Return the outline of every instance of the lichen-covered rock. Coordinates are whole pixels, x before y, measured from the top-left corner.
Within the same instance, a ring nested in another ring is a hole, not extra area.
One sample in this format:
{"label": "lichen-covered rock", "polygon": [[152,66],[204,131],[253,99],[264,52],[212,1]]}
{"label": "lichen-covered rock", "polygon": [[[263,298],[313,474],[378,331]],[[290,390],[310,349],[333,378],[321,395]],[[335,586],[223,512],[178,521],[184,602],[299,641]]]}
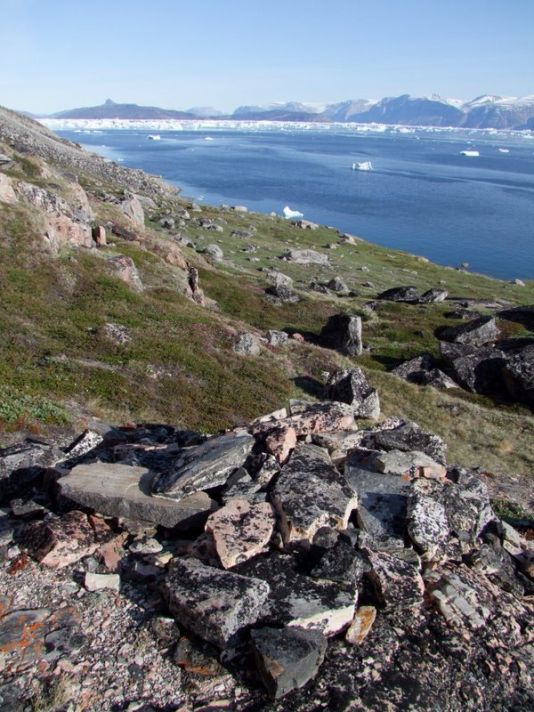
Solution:
{"label": "lichen-covered rock", "polygon": [[325,266],[329,266],[329,261],[328,256],[311,249],[291,249],[286,251],[281,259],[303,265],[314,264]]}
{"label": "lichen-covered rock", "polygon": [[377,299],[389,301],[415,303],[420,298],[420,294],[416,287],[412,286],[399,286],[384,291],[377,295]]}
{"label": "lichen-covered rock", "polygon": [[424,554],[425,559],[432,560],[446,544],[450,534],[448,520],[444,504],[431,495],[431,491],[437,489],[436,485],[429,484],[428,480],[422,479],[414,482],[412,486],[412,491],[408,500],[407,516],[408,520],[408,533],[415,546]]}
{"label": "lichen-covered rock", "polygon": [[371,567],[369,577],[373,584],[380,603],[387,608],[403,609],[422,605],[423,595],[425,590],[424,583],[417,566],[401,557],[400,553],[391,553],[383,551],[378,552],[368,551],[367,553]]}
{"label": "lichen-covered rock", "polygon": [[335,402],[311,404],[306,403],[298,408],[292,408],[290,416],[278,419],[274,419],[264,422],[256,421],[251,424],[250,430],[256,437],[264,438],[274,429],[281,429],[292,428],[298,437],[312,435],[316,433],[335,432],[339,430],[348,430],[354,427],[354,413],[352,407],[347,404]]}
{"label": "lichen-covered rock", "polygon": [[499,338],[500,334],[495,317],[482,317],[454,327],[448,327],[440,332],[440,337],[447,341],[475,346],[482,346]]}
{"label": "lichen-covered rock", "polygon": [[326,395],[331,400],[344,402],[352,406],[356,417],[371,419],[377,419],[380,414],[380,403],[377,391],[371,387],[361,368],[354,368],[337,371],[330,375],[326,387]]}
{"label": "lichen-covered rock", "polygon": [[117,256],[106,259],[106,266],[113,276],[115,276],[125,282],[133,291],[140,292],[144,291],[144,287],[134,261],[131,257],[123,255],[117,255]]}
{"label": "lichen-covered rock", "polygon": [[251,637],[260,674],[265,685],[271,697],[275,699],[280,699],[293,690],[301,687],[314,678],[324,658],[326,651],[327,643],[325,638],[319,631],[294,628],[277,629],[273,628],[265,628],[258,630],[252,630]]}
{"label": "lichen-covered rock", "polygon": [[252,503],[243,499],[233,499],[224,506],[209,516],[205,528],[213,536],[215,547],[223,568],[228,569],[253,557],[264,551],[268,544],[273,533],[275,521],[272,506],[268,502],[260,503]]}
{"label": "lichen-covered rock", "polygon": [[266,581],[270,590],[262,619],[271,624],[318,630],[328,637],[336,634],[350,623],[354,615],[357,593],[355,586],[322,579],[314,579],[299,573],[296,560],[290,555],[273,553],[268,556],[257,557],[235,568],[239,573]]}
{"label": "lichen-covered rock", "polygon": [[445,301],[448,296],[448,291],[445,289],[435,288],[431,288],[425,292],[418,298],[418,302],[423,304],[426,303],[439,303]]}
{"label": "lichen-covered rock", "polygon": [[205,640],[223,648],[243,627],[254,624],[265,612],[265,607],[270,591],[269,585],[263,580],[244,576],[207,566],[194,559],[176,559],[171,564],[166,578],[163,584],[163,592],[168,602],[169,608],[179,625],[184,626]]}
{"label": "lichen-covered rock", "polygon": [[363,352],[362,329],[362,324],[361,317],[344,314],[337,314],[329,318],[326,324],[322,329],[320,335],[321,342],[328,347],[337,350],[346,355],[353,356],[360,356]]}
{"label": "lichen-covered rock", "polygon": [[407,478],[415,477],[444,478],[447,472],[445,466],[436,462],[423,452],[417,451],[405,451],[393,449],[386,452],[381,452],[376,454],[373,459],[373,466],[379,472]]}
{"label": "lichen-covered rock", "polygon": [[43,469],[51,466],[61,459],[61,452],[57,447],[49,443],[27,438],[26,440],[4,448],[0,448],[0,502],[9,500],[13,498],[23,496],[33,483],[38,482],[42,475]]}
{"label": "lichen-covered rock", "polygon": [[256,356],[260,354],[261,350],[261,341],[257,335],[250,333],[241,333],[238,337],[234,345],[234,351],[239,354],[249,356]]}
{"label": "lichen-covered rock", "polygon": [[0,202],[13,205],[18,201],[17,196],[14,189],[11,181],[9,177],[5,175],[0,173]]}
{"label": "lichen-covered rock", "polygon": [[247,434],[237,434],[232,432],[224,435],[210,438],[200,445],[191,448],[187,448],[180,453],[171,469],[156,476],[152,484],[152,495],[179,500],[190,494],[225,484],[230,474],[236,469],[242,466],[252,449],[254,442],[254,438]]}
{"label": "lichen-covered rock", "polygon": [[327,453],[315,445],[300,445],[294,451],[288,462],[283,468],[272,491],[272,502],[280,517],[280,525],[284,544],[295,542],[311,542],[316,532],[324,525],[341,530],[346,529],[351,512],[357,507],[357,497],[348,484],[344,476],[333,466]]}
{"label": "lichen-covered rock", "polygon": [[515,353],[508,355],[504,365],[503,374],[507,390],[510,396],[514,401],[524,403],[534,409],[534,345],[527,345],[522,349]]}
{"label": "lichen-covered rock", "polygon": [[491,614],[494,603],[491,587],[484,578],[470,570],[465,566],[461,565],[453,569],[451,568],[438,572],[429,572],[425,577],[426,586],[431,599],[435,604],[448,623],[461,629],[465,626],[471,629],[477,629],[484,625]]}
{"label": "lichen-covered rock", "polygon": [[144,229],[145,222],[144,209],[142,204],[138,197],[138,196],[129,193],[119,205],[121,210],[134,227]]}
{"label": "lichen-covered rock", "polygon": [[419,451],[424,453],[440,464],[445,464],[447,447],[442,438],[433,433],[422,430],[419,425],[411,421],[403,421],[398,426],[391,428],[384,428],[372,431],[361,440],[363,446],[381,450]]}

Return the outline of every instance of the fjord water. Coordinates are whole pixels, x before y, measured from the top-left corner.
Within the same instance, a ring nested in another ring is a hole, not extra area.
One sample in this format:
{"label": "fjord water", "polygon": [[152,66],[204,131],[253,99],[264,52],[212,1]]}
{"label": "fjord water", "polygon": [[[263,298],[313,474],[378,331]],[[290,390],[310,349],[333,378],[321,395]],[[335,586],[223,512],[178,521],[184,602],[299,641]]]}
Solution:
{"label": "fjord water", "polygon": [[[61,131],[61,135],[128,166],[159,175],[181,187],[185,195],[207,203],[243,204],[254,211],[282,213],[284,206],[301,211],[308,220],[334,226],[376,243],[424,256],[440,264],[455,266],[468,262],[471,270],[506,279],[518,277],[534,278],[534,140],[504,133],[492,136],[469,133],[416,131],[407,135],[389,130],[381,134],[363,133],[341,129],[319,130],[258,129],[240,130],[189,130],[160,132],[161,141],[148,140],[149,131],[122,129],[93,132]],[[351,171],[353,162],[372,161],[373,171]],[[462,156],[460,152],[467,149],[479,150],[479,157]]]}

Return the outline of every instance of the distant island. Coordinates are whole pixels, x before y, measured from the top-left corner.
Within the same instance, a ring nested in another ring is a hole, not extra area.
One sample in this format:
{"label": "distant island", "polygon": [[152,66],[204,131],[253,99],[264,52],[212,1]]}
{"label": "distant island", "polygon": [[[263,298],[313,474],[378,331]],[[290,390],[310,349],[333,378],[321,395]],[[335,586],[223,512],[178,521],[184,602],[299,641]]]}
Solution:
{"label": "distant island", "polygon": [[38,118],[71,119],[175,120],[217,119],[324,122],[399,124],[417,126],[440,126],[464,128],[534,130],[534,94],[522,98],[482,95],[468,102],[443,98],[437,95],[429,97],[416,97],[406,94],[396,97],[388,97],[375,101],[365,99],[349,100],[332,104],[309,104],[294,102],[239,107],[229,114],[225,114],[212,107],[195,107],[184,111],[132,104],[121,104],[108,99],[102,105],[67,110]]}

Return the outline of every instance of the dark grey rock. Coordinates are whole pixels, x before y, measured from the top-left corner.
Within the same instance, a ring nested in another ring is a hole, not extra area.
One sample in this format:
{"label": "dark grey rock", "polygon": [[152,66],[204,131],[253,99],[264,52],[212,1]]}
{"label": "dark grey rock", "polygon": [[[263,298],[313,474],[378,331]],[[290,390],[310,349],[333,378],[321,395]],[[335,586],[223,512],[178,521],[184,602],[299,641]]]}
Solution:
{"label": "dark grey rock", "polygon": [[431,370],[434,365],[433,357],[428,353],[424,353],[405,362],[392,369],[391,373],[409,381],[415,382],[419,382],[419,375],[422,371],[425,372]]}
{"label": "dark grey rock", "polygon": [[345,468],[345,474],[349,483],[358,495],[358,507],[357,514],[359,526],[370,536],[376,547],[390,549],[402,548],[404,544],[409,487],[408,483],[398,476],[372,472],[359,466],[353,462],[354,458],[349,456]]}
{"label": "dark grey rock", "polygon": [[330,290],[335,292],[339,294],[348,294],[349,290],[344,280],[340,277],[336,276],[329,281],[326,286]]}
{"label": "dark grey rock", "polygon": [[529,345],[517,352],[506,356],[503,371],[504,381],[509,395],[514,401],[524,403],[534,409],[534,345]]}
{"label": "dark grey rock", "polygon": [[78,465],[67,475],[59,480],[62,495],[77,503],[95,510],[105,515],[149,522],[170,528],[178,527],[185,528],[203,523],[209,513],[217,507],[205,492],[197,492],[178,501],[150,496],[151,486],[154,477],[153,473],[143,467],[97,462],[97,463]]}
{"label": "dark grey rock", "polygon": [[397,553],[366,551],[371,568],[369,577],[374,586],[379,604],[387,609],[393,609],[400,610],[419,606],[423,603],[424,583],[417,565],[407,560]]}
{"label": "dark grey rock", "polygon": [[377,295],[377,299],[389,301],[415,303],[419,299],[420,293],[415,286],[399,286],[384,291]]}
{"label": "dark grey rock", "polygon": [[225,484],[230,474],[236,469],[243,465],[254,444],[254,438],[247,434],[240,434],[231,433],[220,436],[210,438],[200,445],[185,450],[178,456],[172,469],[156,476],[152,485],[152,494],[161,497],[178,500],[190,494]]}
{"label": "dark grey rock", "polygon": [[222,648],[242,629],[253,624],[263,615],[270,592],[269,586],[265,581],[210,567],[195,559],[175,559],[170,566],[167,576],[163,584],[163,592],[171,612],[180,626],[186,627],[204,640]]}
{"label": "dark grey rock", "polygon": [[289,460],[282,469],[271,494],[272,502],[280,517],[280,526],[284,543],[301,542],[311,542],[316,532],[324,525],[341,530],[346,529],[351,512],[357,505],[356,495],[349,486],[344,476],[333,466],[327,453],[314,445],[299,445],[293,452]]}
{"label": "dark grey rock", "polygon": [[520,324],[530,331],[534,331],[534,305],[523,305],[514,307],[500,311],[496,314],[500,318]]}
{"label": "dark grey rock", "polygon": [[354,615],[357,592],[354,586],[322,579],[314,579],[299,573],[296,559],[290,555],[273,552],[270,556],[257,557],[234,568],[235,572],[267,582],[270,591],[264,610],[264,621],[269,624],[319,630],[327,637],[334,635],[350,623]]}
{"label": "dark grey rock", "polygon": [[275,284],[266,288],[265,293],[271,298],[281,303],[296,303],[300,301],[299,296],[291,288],[281,284]]}
{"label": "dark grey rock", "polygon": [[357,356],[363,354],[362,329],[362,322],[360,316],[353,316],[346,314],[337,314],[329,318],[326,324],[322,329],[320,335],[321,342],[326,346],[340,351],[342,353],[351,356]]}
{"label": "dark grey rock", "polygon": [[488,343],[493,342],[499,338],[500,334],[496,321],[494,317],[482,317],[472,321],[452,327],[446,327],[440,331],[440,337],[446,341],[477,346],[482,346]]}
{"label": "dark grey rock", "polygon": [[355,417],[374,419],[378,418],[380,414],[380,406],[379,397],[377,391],[371,387],[363,371],[359,368],[354,368],[337,371],[330,375],[326,387],[326,397],[331,400],[347,403],[354,408]]}
{"label": "dark grey rock", "polygon": [[445,464],[447,447],[443,439],[433,433],[423,431],[415,422],[407,421],[395,428],[372,431],[361,440],[364,447],[382,450],[421,451],[436,461]]}
{"label": "dark grey rock", "polygon": [[[333,547],[329,548],[322,556],[319,563],[312,569],[310,575],[315,578],[324,579],[352,585],[357,585],[362,579],[364,574],[368,569],[368,563],[361,553],[355,550],[353,546],[346,540],[340,537]],[[317,538],[314,538],[314,544],[317,545]]]}
{"label": "dark grey rock", "polygon": [[505,396],[505,386],[502,376],[506,362],[504,353],[498,349],[485,347],[457,358],[452,362],[451,371],[454,379],[464,388],[474,393]]}
{"label": "dark grey rock", "polygon": [[274,699],[279,699],[295,689],[303,686],[309,681],[314,678],[325,656],[327,644],[325,637],[318,631],[293,628],[278,629],[274,628],[264,628],[260,630],[252,630],[251,638],[260,674],[270,696]]}
{"label": "dark grey rock", "polygon": [[26,439],[25,441],[0,449],[0,501],[8,501],[14,498],[24,496],[31,487],[39,482],[44,468],[53,466],[61,457],[60,449],[52,444],[30,439]]}

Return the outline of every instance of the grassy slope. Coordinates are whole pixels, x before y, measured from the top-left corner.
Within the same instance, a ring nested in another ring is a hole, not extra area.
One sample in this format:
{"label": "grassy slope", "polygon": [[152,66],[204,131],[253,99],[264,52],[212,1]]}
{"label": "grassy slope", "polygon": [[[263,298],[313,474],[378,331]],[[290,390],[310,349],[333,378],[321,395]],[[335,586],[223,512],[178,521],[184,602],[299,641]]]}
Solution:
{"label": "grassy slope", "polygon": [[[210,266],[195,249],[183,248],[185,258],[200,269],[201,287],[218,303],[219,311],[203,309],[176,292],[177,273],[153,251],[153,244],[170,238],[159,226],[158,215],[177,206],[167,201],[148,219],[144,238],[134,243],[116,239],[106,252],[132,256],[148,289],[140,295],[104,272],[102,254],[70,248],[53,260],[43,251],[39,236],[39,215],[31,208],[0,204],[0,278],[3,292],[0,308],[0,414],[5,430],[61,421],[73,401],[93,413],[113,421],[142,420],[163,421],[210,431],[238,423],[284,404],[289,396],[308,397],[306,382],[350,361],[326,349],[294,342],[286,350],[264,349],[260,357],[239,357],[231,348],[237,331],[276,328],[317,335],[329,315],[342,310],[365,315],[364,336],[373,351],[357,360],[380,391],[384,413],[408,417],[442,435],[450,443],[450,459],[497,472],[530,473],[534,460],[534,418],[525,408],[497,406],[488,400],[461,392],[443,394],[430,388],[421,389],[385,373],[391,365],[426,350],[438,353],[433,329],[450,321],[443,316],[450,307],[442,304],[421,306],[381,303],[376,316],[366,312],[363,304],[387,287],[410,283],[422,289],[442,285],[453,295],[486,299],[504,299],[514,304],[534,302],[534,282],[523,287],[434,265],[409,255],[362,242],[340,245],[336,231],[325,228],[315,231],[301,230],[281,219],[212,208],[203,208],[203,216],[220,220],[225,233],[208,232],[191,223],[185,231],[198,248],[214,242],[223,247],[225,262]],[[259,267],[274,267],[293,277],[297,289],[304,289],[313,278],[325,281],[339,274],[359,296],[350,299],[305,292],[300,303],[274,307],[262,294],[267,282]],[[278,259],[288,247],[312,247],[328,254],[332,267],[300,266]],[[127,346],[117,346],[103,336],[100,328],[108,321],[125,325],[133,338]],[[40,173],[36,163],[24,157],[10,173],[45,186],[49,180]],[[111,218],[115,207],[93,200],[93,207],[100,221]],[[231,236],[232,229],[248,230],[252,225],[257,231],[250,240]],[[506,323],[507,333],[523,333],[521,328]],[[59,179],[55,182],[58,193],[68,189]],[[254,254],[243,250],[251,242],[257,248]],[[87,188],[95,188],[93,181],[80,179]],[[119,192],[120,186],[107,186],[106,191]]]}

